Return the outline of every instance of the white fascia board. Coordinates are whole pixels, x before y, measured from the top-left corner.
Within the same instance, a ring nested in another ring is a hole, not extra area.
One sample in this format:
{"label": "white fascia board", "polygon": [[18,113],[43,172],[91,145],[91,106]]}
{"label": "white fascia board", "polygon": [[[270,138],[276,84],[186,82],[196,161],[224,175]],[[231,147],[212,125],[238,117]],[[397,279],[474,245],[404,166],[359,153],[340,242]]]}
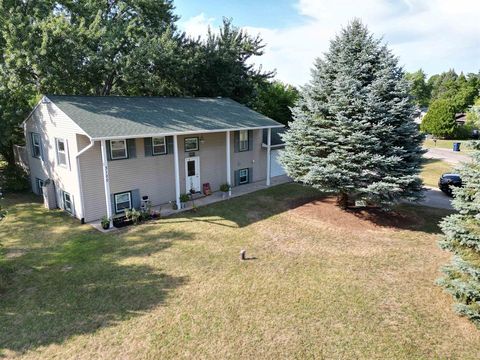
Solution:
{"label": "white fascia board", "polygon": [[211,133],[216,133],[230,131],[251,130],[260,129],[277,128],[281,128],[286,127],[283,125],[274,125],[270,126],[254,127],[249,127],[233,129],[204,130],[189,131],[183,132],[158,133],[139,134],[134,136],[129,135],[119,136],[101,137],[89,138],[94,141],[109,140],[132,138],[160,137],[162,136],[189,135]]}

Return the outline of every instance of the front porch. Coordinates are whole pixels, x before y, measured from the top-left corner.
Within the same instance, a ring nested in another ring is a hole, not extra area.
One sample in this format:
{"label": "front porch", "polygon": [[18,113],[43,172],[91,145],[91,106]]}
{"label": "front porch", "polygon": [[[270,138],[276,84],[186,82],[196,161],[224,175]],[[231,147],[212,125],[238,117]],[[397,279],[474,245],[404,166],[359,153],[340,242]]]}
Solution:
{"label": "front porch", "polygon": [[[279,175],[281,176],[272,177],[271,180],[270,185],[267,185],[265,181],[259,181],[239,186],[232,188],[230,196],[224,197],[221,192],[217,191],[208,196],[201,196],[194,199],[195,206],[199,207],[230,199],[231,198],[240,196],[270,187],[290,182],[292,180],[286,175]],[[166,217],[180,212],[192,210],[193,206],[192,201],[189,201],[183,209],[175,210],[172,209],[171,204],[164,204],[152,207],[153,210],[159,211],[161,217]],[[112,226],[109,230],[104,230],[101,225],[100,220],[96,220],[87,224],[102,232],[110,232],[118,230],[118,229]]]}

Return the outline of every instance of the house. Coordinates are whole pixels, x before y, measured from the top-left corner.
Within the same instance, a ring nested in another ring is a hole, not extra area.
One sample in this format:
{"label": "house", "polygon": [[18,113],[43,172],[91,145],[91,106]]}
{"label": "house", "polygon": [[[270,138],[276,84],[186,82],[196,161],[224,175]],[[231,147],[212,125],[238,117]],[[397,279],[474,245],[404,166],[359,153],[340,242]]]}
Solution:
{"label": "house", "polygon": [[[97,220],[106,215],[111,218],[127,209],[140,207],[142,199],[147,197],[153,206],[175,201],[180,209],[180,195],[189,191],[202,192],[203,185],[208,183],[213,191],[217,191],[221,184],[227,183],[236,186],[259,181],[270,184],[271,130],[284,126],[230,99],[222,98],[112,97],[45,95],[23,123],[27,143],[28,159],[32,188],[35,193],[40,194],[48,188],[51,193],[49,202],[85,222]],[[262,141],[264,129],[267,134],[266,144]]]}
{"label": "house", "polygon": [[467,114],[465,113],[456,113],[455,116],[455,120],[457,124],[458,125],[462,126],[463,124],[464,126],[467,120]]}

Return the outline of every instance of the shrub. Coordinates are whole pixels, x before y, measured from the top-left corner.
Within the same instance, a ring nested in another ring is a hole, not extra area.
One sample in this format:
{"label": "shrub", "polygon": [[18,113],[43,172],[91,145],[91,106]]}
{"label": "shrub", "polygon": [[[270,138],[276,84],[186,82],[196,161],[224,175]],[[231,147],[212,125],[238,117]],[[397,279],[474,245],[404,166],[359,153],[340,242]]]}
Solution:
{"label": "shrub", "polygon": [[0,176],[0,187],[3,191],[10,192],[18,192],[25,191],[30,189],[30,184],[29,180],[28,175],[23,169],[17,166],[8,166],[1,171]]}
{"label": "shrub", "polygon": [[184,203],[189,201],[190,198],[188,194],[184,193],[186,194],[181,194],[180,197],[180,202]]}
{"label": "shrub", "polygon": [[464,125],[460,126],[457,126],[457,127],[455,131],[454,138],[457,140],[467,140],[472,138],[473,128],[469,125]]}
{"label": "shrub", "polygon": [[421,131],[428,133],[441,138],[450,138],[454,137],[458,126],[455,120],[455,107],[448,99],[438,99],[431,104],[427,113],[424,117],[420,126]]}
{"label": "shrub", "polygon": [[127,219],[127,220],[131,220],[133,223],[133,224],[137,225],[141,220],[142,215],[141,212],[133,208],[134,209],[126,209],[125,211],[125,215]]}
{"label": "shrub", "polygon": [[222,192],[227,192],[229,191],[231,187],[230,184],[226,183],[222,184],[221,183],[219,190]]}

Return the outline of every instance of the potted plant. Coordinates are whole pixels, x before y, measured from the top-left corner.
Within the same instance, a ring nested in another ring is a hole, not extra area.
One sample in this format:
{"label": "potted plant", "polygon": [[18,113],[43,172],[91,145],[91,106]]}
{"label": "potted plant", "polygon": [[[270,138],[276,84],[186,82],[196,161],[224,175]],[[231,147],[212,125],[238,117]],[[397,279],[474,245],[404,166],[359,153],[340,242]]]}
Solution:
{"label": "potted plant", "polygon": [[177,204],[175,200],[169,202],[172,208],[172,210],[178,210],[178,208]]}
{"label": "potted plant", "polygon": [[134,208],[130,209],[126,209],[125,212],[126,219],[132,221],[134,225],[137,225],[141,221],[142,213]]}
{"label": "potted plant", "polygon": [[104,230],[108,230],[110,226],[110,218],[106,215],[104,215],[101,220],[101,225]]}
{"label": "potted plant", "polygon": [[222,193],[222,198],[225,198],[229,192],[231,188],[230,184],[226,183],[225,183],[221,185],[220,186],[220,190]]}
{"label": "potted plant", "polygon": [[180,201],[182,210],[184,207],[185,209],[185,203],[189,201],[189,194],[185,193],[180,195]]}

